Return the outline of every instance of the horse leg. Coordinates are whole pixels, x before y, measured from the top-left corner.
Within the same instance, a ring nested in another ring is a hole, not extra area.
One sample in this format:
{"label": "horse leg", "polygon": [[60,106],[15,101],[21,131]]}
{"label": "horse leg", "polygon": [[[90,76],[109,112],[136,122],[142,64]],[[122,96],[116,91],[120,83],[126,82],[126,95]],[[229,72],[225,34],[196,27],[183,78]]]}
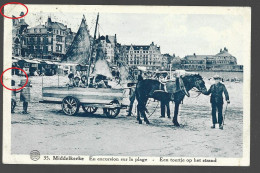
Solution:
{"label": "horse leg", "polygon": [[177,119],[178,116],[179,106],[180,103],[179,102],[175,102],[175,107],[173,120],[173,124],[176,126],[180,126]]}
{"label": "horse leg", "polygon": [[142,125],[142,121],[140,117],[140,105],[138,101],[137,110],[137,119],[140,125],[141,123]]}
{"label": "horse leg", "polygon": [[144,121],[147,123],[145,124],[150,124],[150,123],[147,117],[145,112],[147,111],[148,112],[147,108],[146,107],[146,103],[147,105],[148,98],[146,99],[145,100],[143,104],[144,108],[143,106],[143,112],[142,112],[144,119]]}

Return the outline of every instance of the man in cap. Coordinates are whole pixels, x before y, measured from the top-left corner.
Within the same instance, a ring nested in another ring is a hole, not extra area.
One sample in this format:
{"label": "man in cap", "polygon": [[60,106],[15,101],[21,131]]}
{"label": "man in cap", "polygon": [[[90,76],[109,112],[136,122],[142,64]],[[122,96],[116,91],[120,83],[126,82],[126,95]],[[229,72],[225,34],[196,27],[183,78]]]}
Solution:
{"label": "man in cap", "polygon": [[[223,130],[223,124],[222,126],[223,118],[222,114],[223,104],[223,92],[225,96],[225,98],[228,104],[230,103],[229,99],[229,95],[227,90],[224,84],[221,83],[222,78],[218,75],[216,75],[213,77],[215,81],[215,84],[211,85],[210,89],[205,93],[203,94],[207,95],[211,94],[211,98],[210,100],[212,108],[212,116],[213,126],[211,126],[211,128],[215,128],[215,124],[219,123],[219,128]],[[218,122],[216,116],[216,115],[216,111],[218,111]]]}

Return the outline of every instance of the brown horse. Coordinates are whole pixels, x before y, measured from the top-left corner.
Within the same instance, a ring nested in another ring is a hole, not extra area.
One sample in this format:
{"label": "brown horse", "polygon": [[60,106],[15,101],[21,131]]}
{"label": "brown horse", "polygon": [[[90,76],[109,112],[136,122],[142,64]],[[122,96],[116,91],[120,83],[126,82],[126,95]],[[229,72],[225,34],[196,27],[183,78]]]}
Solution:
{"label": "brown horse", "polygon": [[202,77],[198,74],[190,74],[183,77],[182,78],[183,83],[184,87],[178,91],[173,94],[165,92],[155,92],[159,90],[164,90],[164,84],[163,84],[156,80],[149,79],[143,80],[139,82],[138,83],[136,87],[136,98],[138,102],[137,109],[137,119],[141,125],[142,121],[140,115],[141,114],[147,124],[149,124],[149,121],[147,117],[145,112],[147,111],[146,104],[148,100],[148,98],[154,98],[155,100],[162,101],[162,100],[167,101],[174,101],[175,103],[175,108],[174,113],[173,122],[175,126],[179,126],[178,120],[177,120],[179,108],[180,103],[182,102],[186,94],[189,98],[189,92],[193,87],[197,88],[199,92],[204,93],[208,90],[207,89],[204,82]]}

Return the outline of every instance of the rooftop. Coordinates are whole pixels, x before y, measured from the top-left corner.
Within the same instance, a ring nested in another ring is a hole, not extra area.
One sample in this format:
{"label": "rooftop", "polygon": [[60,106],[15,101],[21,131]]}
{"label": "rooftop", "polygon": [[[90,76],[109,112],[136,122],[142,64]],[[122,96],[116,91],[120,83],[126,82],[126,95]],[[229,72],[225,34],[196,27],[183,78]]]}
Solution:
{"label": "rooftop", "polygon": [[[129,50],[132,46],[134,50],[149,50],[151,46],[152,45],[126,45],[126,49]],[[159,49],[160,51],[160,47],[156,47],[158,51]]]}
{"label": "rooftop", "polygon": [[204,59],[214,56],[212,55],[188,55],[183,58],[186,60],[206,60]]}

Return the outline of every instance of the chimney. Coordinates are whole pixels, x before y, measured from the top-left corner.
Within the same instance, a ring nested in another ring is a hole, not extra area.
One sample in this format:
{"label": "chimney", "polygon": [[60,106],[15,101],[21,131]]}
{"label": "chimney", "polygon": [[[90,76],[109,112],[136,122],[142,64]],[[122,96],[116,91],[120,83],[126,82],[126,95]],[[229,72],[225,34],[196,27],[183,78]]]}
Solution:
{"label": "chimney", "polygon": [[52,17],[48,16],[48,20],[47,23],[50,24],[51,24],[52,20],[51,22],[51,18]]}
{"label": "chimney", "polygon": [[22,12],[21,11],[20,16],[24,16],[24,12]]}
{"label": "chimney", "polygon": [[105,40],[106,38],[106,43],[108,40],[108,35],[106,35]]}
{"label": "chimney", "polygon": [[193,55],[196,57],[196,56],[195,52]]}

